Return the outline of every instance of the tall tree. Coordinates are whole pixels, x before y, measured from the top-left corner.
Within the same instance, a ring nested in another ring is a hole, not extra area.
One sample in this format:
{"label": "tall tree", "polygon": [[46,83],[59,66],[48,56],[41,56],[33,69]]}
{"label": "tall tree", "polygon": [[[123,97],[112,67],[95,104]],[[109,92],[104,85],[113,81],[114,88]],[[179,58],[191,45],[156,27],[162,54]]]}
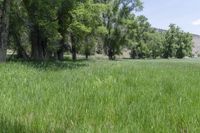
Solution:
{"label": "tall tree", "polygon": [[174,24],[170,24],[169,29],[165,34],[165,39],[164,46],[163,57],[166,58],[170,58],[174,57],[179,58],[184,58],[182,57],[187,56],[191,55],[192,49],[192,36],[188,33],[186,33],[179,28],[179,27]]}
{"label": "tall tree", "polygon": [[65,47],[66,47],[65,43],[67,42],[68,44],[66,45],[69,45],[70,40],[69,39],[70,34],[69,33],[68,31],[70,23],[72,22],[72,16],[70,12],[74,7],[77,2],[77,0],[61,0],[61,5],[58,10],[57,14],[58,16],[58,20],[59,28],[58,30],[61,36],[61,41],[60,39],[59,47],[57,53],[55,53],[55,54],[59,60],[63,60],[64,56]]}
{"label": "tall tree", "polygon": [[192,48],[193,44],[192,42],[193,38],[192,40],[192,35],[190,33],[186,33],[182,31],[179,33],[179,39],[177,43],[176,58],[184,58],[186,56],[191,56],[192,54]]}
{"label": "tall tree", "polygon": [[79,50],[82,45],[80,44],[82,43],[85,45],[87,44],[82,42],[86,41],[91,41],[87,39],[91,37],[91,34],[95,34],[95,30],[97,30],[101,23],[101,17],[100,12],[104,9],[104,5],[99,3],[92,0],[84,0],[86,1],[78,0],[64,0],[58,14],[59,18],[59,32],[60,32],[62,36],[61,47],[65,46],[63,44],[67,34],[68,37],[69,35],[71,47],[72,59],[75,60],[77,59],[77,54]]}
{"label": "tall tree", "polygon": [[23,0],[23,2],[27,11],[29,18],[30,33],[31,49],[32,50],[31,55],[32,59],[37,60],[42,60],[49,59],[52,55],[53,52],[57,50],[58,46],[58,41],[60,37],[60,35],[58,32],[57,10],[57,9],[60,3],[60,1],[59,0],[55,1],[43,0]]}
{"label": "tall tree", "polygon": [[147,46],[149,50],[148,49],[148,53],[147,55],[152,58],[155,59],[158,57],[162,57],[163,46],[164,40],[164,36],[163,34],[156,31],[152,32],[147,33],[148,38],[147,45]]}
{"label": "tall tree", "polygon": [[[15,51],[17,51],[17,58],[19,58],[28,59],[29,57],[28,53],[26,52],[26,48],[27,48],[29,44],[28,37],[28,29],[26,25],[27,19],[27,15],[25,9],[22,4],[22,1],[18,0],[13,0],[11,4],[10,22],[9,35],[9,39],[14,41],[13,42],[14,46],[12,44],[12,47],[10,45],[9,48],[14,48],[12,49]],[[10,43],[8,44],[11,44],[11,41],[9,41]],[[27,47],[24,47],[24,43],[25,45]]]}
{"label": "tall tree", "polygon": [[128,17],[131,13],[132,15],[134,11],[137,11],[142,9],[142,2],[139,0],[104,0],[102,2],[108,5],[107,11],[104,14],[103,12],[103,16],[104,24],[108,31],[104,39],[104,44],[105,52],[111,60],[114,59],[115,55],[115,54],[119,54],[121,50],[120,49],[123,44],[125,44],[126,32],[126,27],[124,27],[124,22]]}
{"label": "tall tree", "polygon": [[131,57],[134,58],[145,58],[149,56],[150,56],[150,50],[148,45],[150,45],[150,43],[153,39],[152,36],[155,32],[153,28],[152,28],[150,24],[147,20],[149,20],[144,16],[140,16],[136,17],[132,17],[132,21],[129,25],[128,31],[129,35],[129,41],[131,49]]}
{"label": "tall tree", "polygon": [[9,18],[10,8],[11,0],[2,0],[4,1],[0,1],[0,62],[2,62],[6,61],[7,45],[8,41],[9,25]]}

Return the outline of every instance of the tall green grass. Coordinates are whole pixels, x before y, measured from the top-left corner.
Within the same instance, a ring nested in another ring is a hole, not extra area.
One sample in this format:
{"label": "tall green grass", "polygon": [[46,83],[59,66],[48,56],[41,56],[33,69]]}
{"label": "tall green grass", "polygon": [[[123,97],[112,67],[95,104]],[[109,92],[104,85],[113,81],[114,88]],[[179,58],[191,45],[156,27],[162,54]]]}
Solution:
{"label": "tall green grass", "polygon": [[151,132],[182,133],[189,132],[196,133],[200,132],[200,61],[177,60],[135,61],[129,60],[123,61],[90,61],[46,63],[41,63],[11,62],[4,64],[0,64],[0,132],[9,133],[28,133],[35,132],[39,133],[48,132],[56,133],[63,132],[101,132],[105,133],[130,132],[147,133]]}

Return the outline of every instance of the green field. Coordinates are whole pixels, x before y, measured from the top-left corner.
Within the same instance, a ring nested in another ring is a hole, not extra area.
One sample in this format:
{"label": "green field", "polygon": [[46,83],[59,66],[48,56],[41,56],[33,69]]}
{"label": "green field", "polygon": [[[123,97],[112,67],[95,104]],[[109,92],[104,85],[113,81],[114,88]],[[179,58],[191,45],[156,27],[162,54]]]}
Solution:
{"label": "green field", "polygon": [[56,133],[69,132],[91,133],[95,132],[110,133],[115,133],[119,132],[126,133],[159,133],[163,132],[170,133],[184,133],[188,132],[193,133],[200,133],[200,60],[194,60],[138,60],[108,61],[100,60],[92,61],[64,62],[51,63],[15,62],[9,62],[5,64],[0,64],[0,132],[7,133],[28,133],[35,132],[39,133],[48,132]]}

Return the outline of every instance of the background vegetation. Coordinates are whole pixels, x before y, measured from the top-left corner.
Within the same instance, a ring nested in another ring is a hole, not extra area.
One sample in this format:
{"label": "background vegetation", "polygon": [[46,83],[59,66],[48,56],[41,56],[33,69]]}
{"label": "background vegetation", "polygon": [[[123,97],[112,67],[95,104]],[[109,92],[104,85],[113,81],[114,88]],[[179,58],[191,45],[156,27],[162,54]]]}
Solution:
{"label": "background vegetation", "polygon": [[1,8],[0,12],[2,21],[0,21],[1,29],[0,60],[5,62],[6,58],[6,49],[12,49],[13,53],[17,53],[17,58],[22,58],[28,60],[38,60],[42,61],[47,60],[64,60],[64,52],[71,53],[73,61],[77,59],[77,54],[85,55],[86,59],[91,55],[98,53],[106,55],[112,60],[118,55],[122,54],[125,48],[129,50],[131,58],[170,58],[174,57],[178,58],[182,58],[186,56],[191,56],[192,46],[192,38],[190,34],[183,32],[180,28],[175,25],[171,24],[168,31],[161,33],[152,27],[145,16],[136,16],[135,13],[143,9],[143,3],[139,0],[69,0],[58,0],[54,1],[44,0],[0,0]]}
{"label": "background vegetation", "polygon": [[[145,16],[138,16],[134,14],[143,9],[143,3],[139,0],[0,0],[0,62],[4,62],[8,59],[14,59],[0,65],[0,132],[7,133],[77,132],[175,132],[179,133],[192,132],[200,132],[200,121],[199,102],[200,94],[198,89],[200,85],[199,79],[200,75],[199,69],[200,65],[199,61],[183,60],[121,60],[111,61],[92,59],[88,61],[77,59],[77,54],[84,55],[87,60],[90,55],[99,54],[106,55],[111,60],[115,60],[117,55],[121,55],[125,49],[129,50],[131,59],[158,58],[183,58],[186,56],[191,56],[192,46],[192,38],[190,34],[183,31],[177,26],[173,24],[169,25],[169,30],[161,32],[152,27]],[[9,49],[13,54],[6,56]],[[72,60],[67,58],[70,53]]]}

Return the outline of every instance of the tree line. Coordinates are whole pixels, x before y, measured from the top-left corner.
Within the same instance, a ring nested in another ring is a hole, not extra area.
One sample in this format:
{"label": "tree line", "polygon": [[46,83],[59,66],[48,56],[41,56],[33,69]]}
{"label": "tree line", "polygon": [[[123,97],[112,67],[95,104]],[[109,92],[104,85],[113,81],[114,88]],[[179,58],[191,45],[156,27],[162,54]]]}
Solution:
{"label": "tree line", "polygon": [[143,9],[143,3],[139,0],[0,0],[0,62],[6,61],[6,53],[7,49],[11,49],[18,54],[15,57],[30,60],[63,60],[65,52],[71,53],[73,61],[77,59],[77,54],[82,54],[87,58],[91,55],[97,53],[107,55],[110,60],[115,59],[115,56],[122,53],[124,48],[130,49],[130,57],[134,59],[137,58],[170,58],[174,57],[178,58],[182,58],[186,56],[190,56],[192,52],[192,35],[181,30],[178,26],[171,24],[166,32],[159,32],[152,27],[145,16],[138,16],[134,14]]}

